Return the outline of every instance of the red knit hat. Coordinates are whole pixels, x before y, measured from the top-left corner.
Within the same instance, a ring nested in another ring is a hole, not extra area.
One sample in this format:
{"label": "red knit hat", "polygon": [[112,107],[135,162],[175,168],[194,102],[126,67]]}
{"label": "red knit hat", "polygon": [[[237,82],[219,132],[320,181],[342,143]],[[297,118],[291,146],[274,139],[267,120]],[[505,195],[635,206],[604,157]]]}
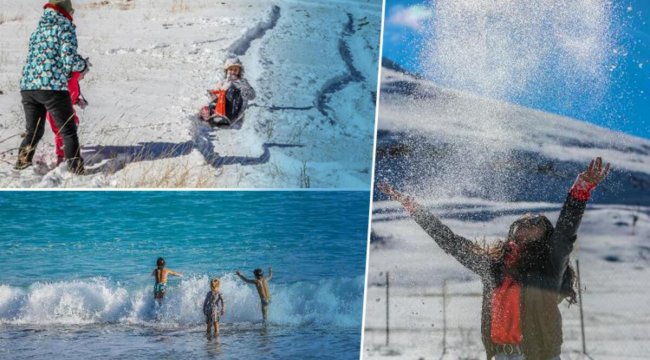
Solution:
{"label": "red knit hat", "polygon": [[49,4],[51,4],[60,7],[71,15],[74,13],[74,9],[72,5],[72,1],[70,0],[49,0]]}

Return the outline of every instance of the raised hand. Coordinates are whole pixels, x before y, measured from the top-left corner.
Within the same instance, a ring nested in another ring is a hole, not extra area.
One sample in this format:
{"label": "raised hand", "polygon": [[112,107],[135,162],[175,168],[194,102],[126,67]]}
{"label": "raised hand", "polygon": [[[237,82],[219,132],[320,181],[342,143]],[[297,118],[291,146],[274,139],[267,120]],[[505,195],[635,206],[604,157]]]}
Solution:
{"label": "raised hand", "polygon": [[399,195],[397,191],[389,185],[386,183],[379,183],[377,186],[379,190],[390,197],[391,199],[396,200]]}
{"label": "raised hand", "polygon": [[581,201],[585,201],[589,200],[592,191],[608,174],[611,165],[608,163],[603,167],[602,159],[599,157],[591,161],[586,171],[580,173],[570,190],[571,197]]}
{"label": "raised hand", "polygon": [[608,163],[603,167],[602,157],[598,157],[591,161],[589,165],[587,170],[579,174],[579,178],[584,181],[588,183],[593,185],[597,185],[609,174],[610,164]]}
{"label": "raised hand", "polygon": [[408,196],[403,195],[386,183],[381,183],[377,185],[378,189],[387,195],[393,200],[400,202],[407,211],[412,214],[417,210],[418,206],[414,199]]}

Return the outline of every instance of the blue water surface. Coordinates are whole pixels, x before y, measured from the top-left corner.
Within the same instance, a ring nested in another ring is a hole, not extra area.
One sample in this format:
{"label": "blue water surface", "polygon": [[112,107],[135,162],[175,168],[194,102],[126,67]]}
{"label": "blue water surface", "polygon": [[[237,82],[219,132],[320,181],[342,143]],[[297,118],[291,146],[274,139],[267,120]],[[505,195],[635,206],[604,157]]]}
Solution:
{"label": "blue water surface", "polygon": [[[126,357],[149,358],[188,356],[192,358],[212,358],[217,354],[224,358],[308,358],[324,349],[329,349],[318,358],[359,358],[369,203],[369,192],[281,192],[255,191],[250,192],[0,192],[0,262],[3,266],[0,276],[0,358],[61,358],[63,348],[67,357],[100,358]],[[205,340],[201,305],[208,288],[209,278],[221,277],[228,312],[222,319],[222,337],[218,340]],[[261,324],[258,298],[254,288],[234,277],[234,271],[239,269],[251,278],[253,268],[262,267],[266,273],[273,266],[273,278],[270,283],[273,296],[268,325]],[[170,278],[167,297],[158,306],[151,297],[153,281],[151,273],[159,256],[165,257],[168,267],[183,274],[180,278]]]}

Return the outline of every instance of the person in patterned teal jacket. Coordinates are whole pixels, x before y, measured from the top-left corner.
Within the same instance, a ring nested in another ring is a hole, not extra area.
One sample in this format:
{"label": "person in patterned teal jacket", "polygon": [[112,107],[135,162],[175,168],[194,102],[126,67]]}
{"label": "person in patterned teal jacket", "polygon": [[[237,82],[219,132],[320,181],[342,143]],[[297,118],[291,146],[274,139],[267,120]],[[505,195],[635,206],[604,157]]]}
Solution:
{"label": "person in patterned teal jacket", "polygon": [[83,161],[80,155],[80,149],[73,109],[69,93],[68,82],[72,72],[88,72],[88,62],[77,53],[76,29],[72,16],[74,12],[71,0],[50,0],[44,7],[44,12],[35,31],[31,35],[29,49],[20,84],[22,101],[26,118],[26,132],[20,147],[16,169],[21,170],[30,166],[38,143],[43,136],[46,115],[47,111],[52,115],[63,138],[65,156],[69,169],[73,172],[79,174],[83,173]]}

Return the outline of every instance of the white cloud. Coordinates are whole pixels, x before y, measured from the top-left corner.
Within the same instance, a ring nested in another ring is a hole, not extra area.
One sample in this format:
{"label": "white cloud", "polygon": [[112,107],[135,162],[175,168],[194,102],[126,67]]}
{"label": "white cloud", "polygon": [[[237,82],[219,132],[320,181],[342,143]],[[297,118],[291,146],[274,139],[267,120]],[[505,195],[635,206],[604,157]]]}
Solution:
{"label": "white cloud", "polygon": [[390,8],[389,14],[388,23],[392,25],[403,26],[408,27],[416,31],[422,30],[425,22],[431,18],[433,14],[431,8],[423,5],[415,5],[406,7],[398,5]]}

